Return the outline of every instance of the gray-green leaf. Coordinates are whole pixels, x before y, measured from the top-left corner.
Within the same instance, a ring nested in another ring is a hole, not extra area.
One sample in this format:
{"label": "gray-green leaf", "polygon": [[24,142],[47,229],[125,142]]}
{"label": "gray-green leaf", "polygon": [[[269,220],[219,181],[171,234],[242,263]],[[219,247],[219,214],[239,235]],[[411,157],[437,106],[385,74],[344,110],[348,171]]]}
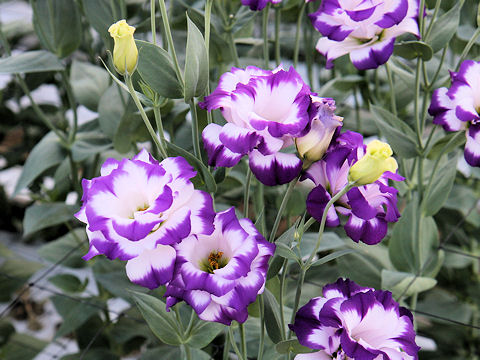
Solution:
{"label": "gray-green leaf", "polygon": [[208,59],[203,36],[196,26],[187,15],[187,40],[186,51],[185,74],[185,79],[184,98],[187,103],[194,97],[203,95],[206,90],[208,79]]}

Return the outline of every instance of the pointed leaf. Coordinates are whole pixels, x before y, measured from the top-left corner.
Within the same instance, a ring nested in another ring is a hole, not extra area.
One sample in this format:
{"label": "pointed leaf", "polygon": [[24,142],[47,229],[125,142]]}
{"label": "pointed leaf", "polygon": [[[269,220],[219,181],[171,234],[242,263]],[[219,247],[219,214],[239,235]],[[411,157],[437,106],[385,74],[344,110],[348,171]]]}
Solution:
{"label": "pointed leaf", "polygon": [[450,10],[435,20],[435,21],[427,39],[424,40],[432,47],[434,53],[438,51],[444,47],[452,38],[456,32],[459,24],[461,10],[465,0],[459,0]]}
{"label": "pointed leaf", "polygon": [[56,56],[50,52],[43,50],[38,50],[36,51],[28,51],[23,53],[0,59],[0,73],[8,74],[21,73],[30,73],[50,71],[60,71],[65,69],[64,65],[60,61],[57,56]]}
{"label": "pointed leaf", "polygon": [[184,98],[187,103],[194,97],[203,95],[206,91],[208,79],[208,59],[203,36],[196,26],[187,15],[187,43],[186,50],[185,73],[185,79]]}

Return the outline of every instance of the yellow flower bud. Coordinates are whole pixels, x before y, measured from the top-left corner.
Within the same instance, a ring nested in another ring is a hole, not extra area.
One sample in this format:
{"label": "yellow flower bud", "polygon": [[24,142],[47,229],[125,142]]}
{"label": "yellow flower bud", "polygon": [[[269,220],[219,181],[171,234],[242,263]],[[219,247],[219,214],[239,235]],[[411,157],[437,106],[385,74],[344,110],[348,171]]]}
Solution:
{"label": "yellow flower bud", "polygon": [[121,20],[111,25],[108,30],[111,36],[114,40],[113,61],[115,67],[118,72],[123,75],[127,72],[131,74],[134,72],[137,64],[138,52],[133,35],[135,31],[135,27],[128,25],[126,20]]}
{"label": "yellow flower bud", "polygon": [[384,172],[389,171],[395,173],[398,167],[396,160],[390,156],[394,153],[389,145],[378,140],[375,140],[368,144],[366,154],[351,167],[348,176],[348,180],[351,182],[355,182],[356,185],[366,185],[375,182]]}

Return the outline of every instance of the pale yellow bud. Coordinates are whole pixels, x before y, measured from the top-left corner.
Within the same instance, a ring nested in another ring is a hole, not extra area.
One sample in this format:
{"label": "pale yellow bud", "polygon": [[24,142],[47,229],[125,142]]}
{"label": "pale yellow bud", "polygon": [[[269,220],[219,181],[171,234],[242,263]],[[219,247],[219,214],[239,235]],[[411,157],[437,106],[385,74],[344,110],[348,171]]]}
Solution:
{"label": "pale yellow bud", "polygon": [[378,140],[375,140],[368,144],[366,154],[351,167],[349,172],[348,179],[351,182],[355,182],[356,185],[364,185],[372,183],[382,176],[384,172],[389,171],[395,173],[398,167],[396,160],[392,156],[393,153],[391,147],[387,144]]}
{"label": "pale yellow bud", "polygon": [[126,20],[121,20],[111,25],[108,30],[111,36],[114,40],[113,61],[115,67],[118,72],[123,75],[127,72],[131,74],[134,72],[137,64],[138,52],[133,35],[135,31],[135,27],[128,25]]}

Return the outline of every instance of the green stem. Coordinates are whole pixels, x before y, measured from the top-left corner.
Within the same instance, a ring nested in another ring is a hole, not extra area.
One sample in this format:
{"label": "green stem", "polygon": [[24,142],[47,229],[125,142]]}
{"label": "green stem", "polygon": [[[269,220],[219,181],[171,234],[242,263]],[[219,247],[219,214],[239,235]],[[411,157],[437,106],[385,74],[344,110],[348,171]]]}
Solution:
{"label": "green stem", "polygon": [[284,261],[282,265],[282,274],[280,278],[280,290],[279,297],[280,317],[281,327],[282,339],[286,339],[285,321],[284,310],[284,298],[286,279],[286,275],[288,271],[288,259],[284,259]]}
{"label": "green stem", "polygon": [[201,162],[202,160],[200,148],[199,134],[198,125],[198,120],[195,102],[196,101],[192,98],[189,103],[191,112],[192,120],[192,134],[194,153],[195,157],[197,157]]}
{"label": "green stem", "polygon": [[165,0],[159,0],[160,9],[165,33],[167,38],[168,45],[168,49],[172,57],[174,64],[175,71],[178,79],[184,85],[184,81],[175,50],[174,45],[173,39],[170,28],[167,11],[165,4]]}
{"label": "green stem", "polygon": [[186,355],[186,359],[189,360],[193,359],[192,358],[190,347],[187,345],[185,344],[183,345],[185,350]]}
{"label": "green stem", "polygon": [[265,337],[265,320],[264,307],[264,303],[263,292],[259,297],[259,301],[260,321],[260,338],[258,351],[257,360],[262,360],[263,357]]}
{"label": "green stem", "polygon": [[196,312],[192,310],[191,313],[190,319],[186,330],[185,335],[186,333],[188,338],[189,337],[191,333],[194,324],[195,316]]}
{"label": "green stem", "polygon": [[162,120],[161,115],[160,106],[158,105],[154,105],[153,110],[158,133],[160,137],[160,141],[162,145],[163,152],[161,154],[163,158],[167,158],[168,156],[166,149],[167,150],[166,142],[164,132]]}
{"label": "green stem", "polygon": [[263,51],[264,63],[265,69],[269,69],[269,50],[268,29],[268,19],[270,7],[270,3],[268,3],[266,7],[263,9],[262,24],[263,47]]}
{"label": "green stem", "polygon": [[480,36],[480,27],[476,29],[476,30],[472,37],[467,44],[464,49],[457,64],[456,68],[457,72],[461,64],[466,58],[471,48],[474,44],[479,36]]}
{"label": "green stem", "polygon": [[330,199],[325,208],[323,212],[320,224],[319,233],[317,241],[314,249],[307,260],[304,265],[306,271],[310,266],[312,261],[318,250],[323,234],[326,222],[328,212],[331,206],[333,206],[335,202],[339,199],[351,189],[355,185],[352,183],[348,183],[343,189]]}
{"label": "green stem", "polygon": [[228,336],[233,349],[236,354],[238,358],[243,360],[243,358],[238,347],[233,334],[233,330],[232,326],[229,326],[228,332]]}
{"label": "green stem", "polygon": [[156,22],[155,15],[156,12],[155,7],[155,0],[150,0],[150,16],[151,24],[152,40],[153,44],[156,44],[156,25],[155,20]]}
{"label": "green stem", "polygon": [[420,73],[421,69],[422,61],[423,60],[419,59],[417,61],[415,81],[415,91],[414,110],[416,129],[417,141],[420,149],[424,148],[423,147],[422,142],[422,127],[419,110],[419,106],[420,84]]}
{"label": "green stem", "polygon": [[178,305],[177,305],[173,307],[174,309],[175,316],[177,321],[178,329],[179,330],[181,334],[185,334],[183,326],[181,319],[180,313],[178,307]]}
{"label": "green stem", "polygon": [[126,74],[125,76],[125,80],[131,96],[140,113],[146,127],[152,139],[155,143],[161,155],[162,154],[167,154],[161,143],[150,122],[136,94],[135,90],[133,86],[132,80],[130,75]]}
{"label": "green stem", "polygon": [[229,342],[230,335],[229,337],[228,331],[225,337],[223,352],[223,360],[229,360],[230,344],[230,340]]}
{"label": "green stem", "polygon": [[424,19],[425,21],[424,14],[425,4],[425,0],[421,0],[420,3],[418,14],[418,20],[421,37],[422,39],[426,38],[422,35],[424,35]]}
{"label": "green stem", "polygon": [[275,7],[275,57],[276,65],[279,66],[281,61],[280,46],[280,34],[281,14],[281,10],[279,6]]}
{"label": "green stem", "polygon": [[311,225],[312,225],[317,221],[312,217],[308,219],[306,223],[305,223],[303,228],[303,232],[305,232],[309,229]]}
{"label": "green stem", "polygon": [[259,225],[261,233],[265,236],[266,234],[266,220],[264,211],[265,211],[264,187],[264,186],[261,182],[257,181],[256,190],[255,195],[256,193],[255,202],[255,209],[257,218],[256,219],[258,222],[258,214],[261,214],[260,224]]}
{"label": "green stem", "polygon": [[[417,173],[417,188],[419,196],[419,201],[422,201],[423,195],[423,157],[418,157],[418,161],[417,166],[418,164]],[[419,243],[421,242],[419,241],[418,241]]]}
{"label": "green stem", "polygon": [[[323,235],[324,230],[328,212],[331,206],[355,185],[352,183],[348,183],[345,187],[332,198],[327,204],[323,212],[319,230],[318,237],[315,247],[311,254],[305,263],[301,265],[300,270],[300,276],[297,283],[297,287],[296,292],[294,305],[291,318],[290,323],[294,322],[296,313],[298,309],[301,294],[306,272],[309,268],[313,259],[317,252]],[[291,332],[289,330],[288,339],[291,337]]]}
{"label": "green stem", "polygon": [[[205,7],[205,20],[204,24],[205,28],[205,44],[207,56],[207,64],[209,61],[210,36],[211,24],[211,14],[212,10],[213,0],[207,0]],[[210,94],[210,84],[209,80],[210,70],[209,64],[208,64],[207,69],[208,69],[207,74],[207,82],[206,95]],[[213,123],[212,114],[209,110],[207,113],[207,123],[209,124]]]}
{"label": "green stem", "polygon": [[426,39],[428,38],[431,31],[437,15],[441,4],[441,0],[437,0],[435,6],[434,12],[431,20],[428,27],[424,38]]}
{"label": "green stem", "polygon": [[395,91],[393,83],[393,77],[390,69],[387,62],[386,64],[385,62],[385,67],[389,84],[390,90],[391,109],[393,114],[396,116],[397,116],[397,111],[396,102]]}
{"label": "green stem", "polygon": [[247,346],[245,332],[244,325],[243,323],[239,323],[239,330],[240,334],[242,351],[243,359],[247,360]]}
{"label": "green stem", "polygon": [[274,242],[275,236],[279,226],[282,216],[294,187],[298,181],[298,178],[297,178],[291,182],[290,183],[285,194],[283,198],[279,209],[273,225],[269,240],[269,242]]}
{"label": "green stem", "polygon": [[430,88],[432,88],[438,77],[441,71],[441,69],[443,65],[447,51],[448,47],[448,43],[443,49],[439,65],[430,83]]}
{"label": "green stem", "polygon": [[239,59],[236,47],[235,42],[234,36],[231,30],[228,31],[229,42],[229,46],[230,50],[233,60],[235,66],[237,67],[241,66],[239,64]]}
{"label": "green stem", "polygon": [[62,71],[61,73],[63,86],[64,85],[70,107],[73,112],[73,124],[70,130],[68,137],[68,141],[71,145],[74,142],[78,127],[78,122],[77,105],[73,93],[66,71]]}
{"label": "green stem", "polygon": [[246,182],[244,190],[244,217],[248,218],[249,214],[249,204],[250,190],[252,177],[252,173],[249,167],[247,167],[247,171]]}
{"label": "green stem", "polygon": [[302,2],[300,6],[300,8],[297,20],[296,27],[296,32],[294,49],[293,62],[295,68],[297,67],[298,63],[299,52],[300,44],[300,35],[302,22],[305,10],[307,4],[306,2]]}

